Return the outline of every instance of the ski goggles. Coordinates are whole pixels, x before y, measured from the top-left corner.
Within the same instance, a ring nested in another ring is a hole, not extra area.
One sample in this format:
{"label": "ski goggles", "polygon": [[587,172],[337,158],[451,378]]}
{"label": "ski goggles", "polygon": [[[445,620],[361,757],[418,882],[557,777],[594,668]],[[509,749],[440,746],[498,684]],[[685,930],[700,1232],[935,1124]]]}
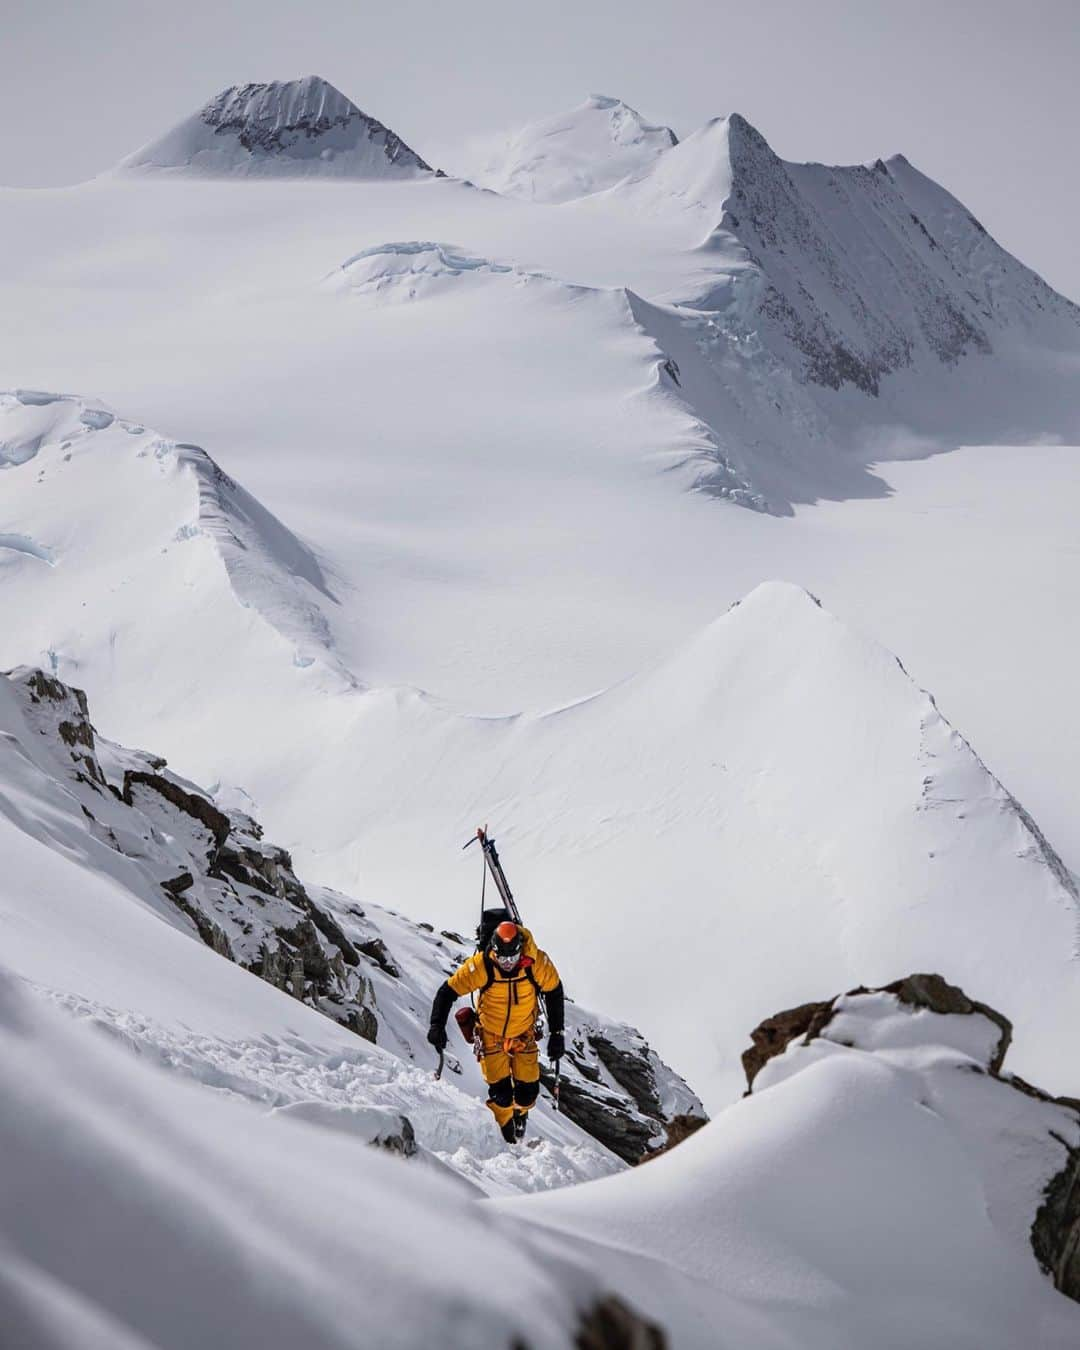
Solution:
{"label": "ski goggles", "polygon": [[491,950],[491,956],[500,969],[506,972],[512,971],[520,962],[523,950],[519,947],[514,953],[505,955],[501,954],[496,950]]}

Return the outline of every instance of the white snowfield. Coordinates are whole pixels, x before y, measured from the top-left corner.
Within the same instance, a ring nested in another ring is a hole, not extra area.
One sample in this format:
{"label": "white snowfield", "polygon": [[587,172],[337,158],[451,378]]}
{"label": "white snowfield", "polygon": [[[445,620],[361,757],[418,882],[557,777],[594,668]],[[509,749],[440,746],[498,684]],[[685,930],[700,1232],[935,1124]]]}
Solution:
{"label": "white snowfield", "polygon": [[[452,953],[409,921],[468,932],[477,907],[478,870],[461,846],[482,822],[496,835],[525,917],[576,997],[638,1027],[720,1118],[671,1154],[633,1172],[542,1106],[530,1150],[499,1147],[472,1064],[436,1084],[419,1054],[420,998],[395,1000],[375,1045],[202,946],[159,884],[199,846],[198,832],[71,777],[8,682],[0,679],[0,954],[0,1013],[0,1315],[30,1346],[351,1345],[362,1326],[376,1344],[566,1344],[610,1289],[663,1325],[675,1346],[1008,1350],[1076,1345],[1079,1314],[1039,1271],[1027,1236],[1047,1185],[1077,1142],[1075,1115],[993,1078],[977,1018],[927,1020],[878,996],[847,1001],[825,1035],[768,1063],[744,1102],[737,1057],[760,1019],[833,991],[937,969],[1015,1022],[1010,1067],[1051,1092],[1070,1092],[1080,986],[1075,689],[1076,505],[1080,315],[902,157],[851,168],[787,164],[736,114],[679,140],[606,98],[522,133],[492,171],[500,192],[443,177],[338,91],[314,78],[232,89],[98,180],[62,190],[0,190],[0,227],[15,267],[0,286],[0,669],[35,665],[88,692],[96,721],[121,743],[152,746],[226,810],[258,817],[338,920],[397,935],[414,984]],[[377,1157],[405,1114],[421,1146],[411,1161]],[[122,1043],[113,1047],[39,1008],[43,996]],[[476,1287],[476,1252],[498,1255],[506,1282]],[[588,1180],[549,1198],[516,1194]],[[134,761],[113,745],[110,774]]]}
{"label": "white snowfield", "polygon": [[590,95],[582,104],[568,112],[532,123],[508,136],[505,142],[490,152],[482,170],[474,175],[480,185],[502,194],[549,203],[558,203],[587,196],[645,172],[657,157],[678,142],[671,128],[651,125],[623,101],[603,95]]}
{"label": "white snowfield", "polygon": [[550,1237],[462,1194],[458,1186],[342,1136],[278,1112],[274,1118],[167,1074],[36,1003],[6,970],[0,973],[0,1078],[5,1086],[0,1117],[0,1305],[5,1345],[16,1350],[178,1350],[182,1347],[332,1348],[502,1345],[512,1342],[562,1350],[609,1286],[593,1271],[564,1254]]}

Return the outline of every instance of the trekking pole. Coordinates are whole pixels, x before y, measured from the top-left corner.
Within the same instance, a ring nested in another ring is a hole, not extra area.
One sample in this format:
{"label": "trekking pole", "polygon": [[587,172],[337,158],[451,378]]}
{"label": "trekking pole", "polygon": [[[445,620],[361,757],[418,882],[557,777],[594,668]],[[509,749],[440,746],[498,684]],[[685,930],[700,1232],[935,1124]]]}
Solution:
{"label": "trekking pole", "polygon": [[438,1066],[434,1074],[434,1078],[437,1082],[440,1080],[443,1072],[444,1064],[444,1052],[440,1049],[438,1052]]}
{"label": "trekking pole", "polygon": [[553,1109],[555,1113],[560,1113],[560,1087],[561,1057],[555,1060],[554,1066],[555,1072],[553,1094]]}

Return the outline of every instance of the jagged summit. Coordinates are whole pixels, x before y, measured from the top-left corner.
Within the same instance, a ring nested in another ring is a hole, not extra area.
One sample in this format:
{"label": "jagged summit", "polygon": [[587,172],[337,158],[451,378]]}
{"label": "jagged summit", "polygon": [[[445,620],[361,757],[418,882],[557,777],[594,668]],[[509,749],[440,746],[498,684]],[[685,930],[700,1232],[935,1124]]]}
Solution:
{"label": "jagged summit", "polygon": [[678,142],[672,129],[647,123],[637,111],[619,99],[592,93],[578,106],[565,113],[530,123],[507,139],[477,177],[481,184],[501,193],[549,203],[558,203],[590,195],[646,171],[657,158]]}
{"label": "jagged summit", "polygon": [[315,75],[296,80],[234,85],[215,96],[200,111],[120,163],[119,170],[126,172],[156,170],[186,171],[210,175],[300,176],[311,175],[357,178],[409,177],[432,172],[429,166],[391,130],[362,111],[331,84]]}
{"label": "jagged summit", "polygon": [[[658,310],[646,325],[679,372],[679,392],[719,445],[717,491],[783,511],[791,501],[850,490],[852,481],[840,459],[824,470],[834,448],[863,459],[868,445],[890,453],[917,427],[923,447],[1055,435],[1071,440],[1080,430],[1073,388],[1054,374],[1080,350],[1080,310],[999,245],[964,205],[899,154],[859,166],[786,162],[746,118],[735,113],[709,122],[656,158],[645,172],[610,189],[610,205],[664,228],[699,264],[699,271],[659,298],[678,307],[679,321],[669,324]],[[794,428],[812,454],[798,460],[789,453]],[[742,386],[733,406],[718,391],[734,382]],[[815,483],[798,484],[803,465],[814,465]],[[733,429],[748,410],[753,429]],[[995,374],[981,361],[993,356]]]}

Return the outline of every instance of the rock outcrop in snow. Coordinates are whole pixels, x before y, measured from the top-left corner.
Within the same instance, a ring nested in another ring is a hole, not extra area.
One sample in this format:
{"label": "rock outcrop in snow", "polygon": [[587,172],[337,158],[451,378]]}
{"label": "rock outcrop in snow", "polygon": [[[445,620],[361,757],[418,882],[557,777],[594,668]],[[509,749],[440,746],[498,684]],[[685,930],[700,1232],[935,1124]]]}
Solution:
{"label": "rock outcrop in snow", "polygon": [[[865,989],[774,1016],[757,1029],[749,1056],[753,1088],[678,1150],[629,1175],[505,1205],[517,1216],[548,1224],[563,1241],[615,1246],[641,1263],[624,1285],[647,1314],[676,1305],[675,1344],[763,1348],[910,1350],[911,1345],[999,1350],[1037,1344],[1041,1350],[1068,1350],[1080,1335],[1077,1280],[1080,1208],[1075,1192],[1080,1154],[1080,1100],[1051,1097],[1010,1074],[1002,1064],[1011,1028],[1007,1018],[935,975],[915,974],[881,989]],[[690,1278],[682,1296],[656,1287],[657,1264]]]}
{"label": "rock outcrop in snow", "polygon": [[168,170],[215,176],[324,176],[344,178],[409,178],[432,173],[430,167],[390,129],[361,110],[332,85],[314,75],[291,81],[247,84],[230,87],[211,99],[202,109],[157,140],[128,156],[118,167],[123,173]]}
{"label": "rock outcrop in snow", "polygon": [[677,143],[677,137],[669,127],[651,125],[620,99],[592,94],[580,105],[566,113],[541,119],[518,130],[490,157],[476,177],[479,183],[500,193],[546,203],[558,203],[590,195],[647,170],[659,155]]}
{"label": "rock outcrop in snow", "polygon": [[[859,988],[832,999],[781,1012],[766,1020],[752,1034],[752,1047],[742,1055],[750,1095],[760,1078],[774,1084],[801,1068],[800,1052],[811,1046],[824,1055],[838,1047],[895,1057],[898,1064],[935,1069],[933,1061],[919,1054],[920,1047],[947,1046],[957,1057],[947,1069],[985,1074],[1003,1086],[1003,1093],[979,1090],[982,1110],[958,1121],[973,1135],[973,1153],[982,1152],[988,1192],[1024,1184],[1034,1171],[1045,1177],[1042,1192],[1028,1185],[1026,1198],[1031,1244],[1040,1265],[1061,1292],[1080,1302],[1080,1098],[1051,1096],[1002,1069],[1012,1035],[1012,1024],[1001,1013],[971,998],[936,974],[915,974],[878,989]],[[955,1107],[948,1093],[928,1104],[948,1117],[963,1106],[963,1094],[958,1093]],[[1000,1220],[1014,1217],[996,1195],[990,1209]],[[1010,1097],[1013,1091],[1039,1105],[1027,1106]],[[947,1073],[941,1075],[942,1085],[952,1087]],[[1021,1169],[1014,1160],[1021,1152],[1025,1158]]]}
{"label": "rock outcrop in snow", "polygon": [[[442,933],[332,892],[306,887],[296,876],[289,853],[264,841],[261,827],[246,813],[223,810],[205,791],[171,773],[161,757],[128,750],[95,735],[85,695],[38,670],[23,669],[7,675],[29,731],[39,736],[65,790],[76,795],[89,834],[134,866],[168,917],[223,956],[409,1063],[431,1055],[424,1038],[434,989],[473,950],[452,932]],[[700,1102],[633,1028],[594,1015],[568,1000],[562,1105],[566,1115],[625,1162],[636,1163],[705,1122]],[[452,1073],[477,1078],[465,1045],[454,1043],[448,1056]],[[405,1152],[413,1127],[407,1124],[408,1136],[391,1145]]]}

